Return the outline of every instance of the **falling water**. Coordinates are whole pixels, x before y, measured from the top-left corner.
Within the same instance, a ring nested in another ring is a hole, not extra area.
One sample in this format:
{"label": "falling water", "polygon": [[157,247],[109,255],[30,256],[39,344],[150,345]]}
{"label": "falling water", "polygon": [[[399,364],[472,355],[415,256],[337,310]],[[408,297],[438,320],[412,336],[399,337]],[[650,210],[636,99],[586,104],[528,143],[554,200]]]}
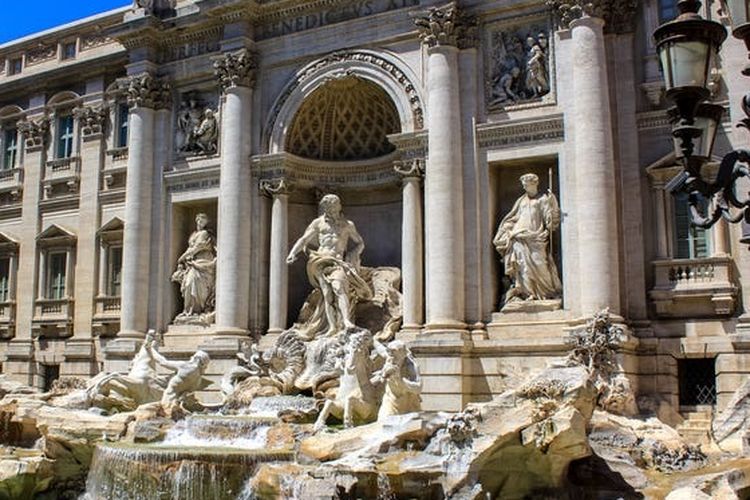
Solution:
{"label": "falling water", "polygon": [[242,450],[235,448],[220,448],[178,447],[116,444],[97,446],[86,486],[85,500],[206,500],[235,500],[239,495],[247,479],[254,473],[256,466],[260,463],[291,460],[294,454],[289,451],[259,450]]}
{"label": "falling water", "polygon": [[249,416],[191,416],[179,422],[169,430],[163,442],[157,444],[157,446],[172,447],[176,446],[195,447],[213,447],[249,449],[263,449],[266,445],[268,432],[273,424],[279,422],[275,419]]}

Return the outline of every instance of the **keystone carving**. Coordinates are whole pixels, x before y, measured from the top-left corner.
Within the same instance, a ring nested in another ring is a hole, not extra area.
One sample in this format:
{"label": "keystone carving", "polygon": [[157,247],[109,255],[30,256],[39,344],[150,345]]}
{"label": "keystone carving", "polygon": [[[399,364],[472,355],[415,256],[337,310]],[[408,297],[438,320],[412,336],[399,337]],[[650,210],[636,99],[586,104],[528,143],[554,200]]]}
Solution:
{"label": "keystone carving", "polygon": [[228,89],[242,86],[247,87],[253,87],[255,83],[255,71],[257,67],[257,58],[256,53],[243,49],[237,52],[225,54],[217,57],[214,61],[214,71],[220,85],[225,92]]}
{"label": "keystone carving", "polygon": [[122,91],[126,94],[128,105],[132,107],[140,107],[156,109],[160,109],[169,107],[171,103],[171,88],[168,80],[155,78],[151,74],[145,74],[128,77],[120,80],[119,85]]}
{"label": "keystone carving", "polygon": [[444,6],[438,7],[433,7],[426,11],[415,15],[413,19],[423,43],[429,47],[446,46],[455,46],[461,48],[467,48],[476,45],[477,34],[476,19],[462,12],[454,1]]}

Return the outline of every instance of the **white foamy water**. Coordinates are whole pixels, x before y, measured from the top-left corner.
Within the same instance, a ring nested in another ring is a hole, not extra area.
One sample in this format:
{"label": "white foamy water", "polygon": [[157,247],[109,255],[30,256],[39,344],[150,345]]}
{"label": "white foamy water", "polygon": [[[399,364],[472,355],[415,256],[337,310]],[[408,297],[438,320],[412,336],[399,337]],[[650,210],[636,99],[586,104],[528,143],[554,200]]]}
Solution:
{"label": "white foamy water", "polygon": [[196,447],[203,448],[212,447],[251,450],[262,449],[266,447],[270,423],[260,419],[242,418],[197,416],[188,418],[179,422],[169,430],[164,440],[156,445],[163,447]]}

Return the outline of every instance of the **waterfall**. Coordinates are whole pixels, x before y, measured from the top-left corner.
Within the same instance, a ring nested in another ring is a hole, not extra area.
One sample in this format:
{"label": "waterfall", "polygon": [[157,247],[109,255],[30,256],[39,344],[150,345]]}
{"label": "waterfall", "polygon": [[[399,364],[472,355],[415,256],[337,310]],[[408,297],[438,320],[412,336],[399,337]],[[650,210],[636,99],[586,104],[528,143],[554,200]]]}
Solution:
{"label": "waterfall", "polygon": [[241,492],[246,481],[254,472],[257,465],[265,462],[288,461],[293,458],[293,452],[268,450],[241,450],[234,448],[209,448],[114,444],[96,446],[83,500],[206,500],[235,500]]}
{"label": "waterfall", "polygon": [[265,447],[268,432],[273,424],[278,422],[277,419],[247,416],[231,417],[227,416],[200,415],[189,417],[179,422],[169,430],[163,442],[157,444],[158,446],[217,447],[222,447],[248,449],[261,449]]}

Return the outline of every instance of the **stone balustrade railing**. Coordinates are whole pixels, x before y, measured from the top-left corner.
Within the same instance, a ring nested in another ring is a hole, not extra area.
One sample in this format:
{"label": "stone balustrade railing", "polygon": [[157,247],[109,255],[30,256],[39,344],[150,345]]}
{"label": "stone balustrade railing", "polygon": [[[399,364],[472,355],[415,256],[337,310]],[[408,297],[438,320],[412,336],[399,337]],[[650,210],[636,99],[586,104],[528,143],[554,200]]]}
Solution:
{"label": "stone balustrade railing", "polygon": [[654,285],[649,294],[657,316],[670,317],[701,317],[733,314],[736,305],[737,291],[734,274],[734,263],[729,255],[695,259],[675,259],[654,261]]}
{"label": "stone balustrade railing", "polygon": [[97,317],[102,316],[119,316],[120,312],[120,297],[103,296],[95,298],[96,307],[96,311],[95,313]]}

